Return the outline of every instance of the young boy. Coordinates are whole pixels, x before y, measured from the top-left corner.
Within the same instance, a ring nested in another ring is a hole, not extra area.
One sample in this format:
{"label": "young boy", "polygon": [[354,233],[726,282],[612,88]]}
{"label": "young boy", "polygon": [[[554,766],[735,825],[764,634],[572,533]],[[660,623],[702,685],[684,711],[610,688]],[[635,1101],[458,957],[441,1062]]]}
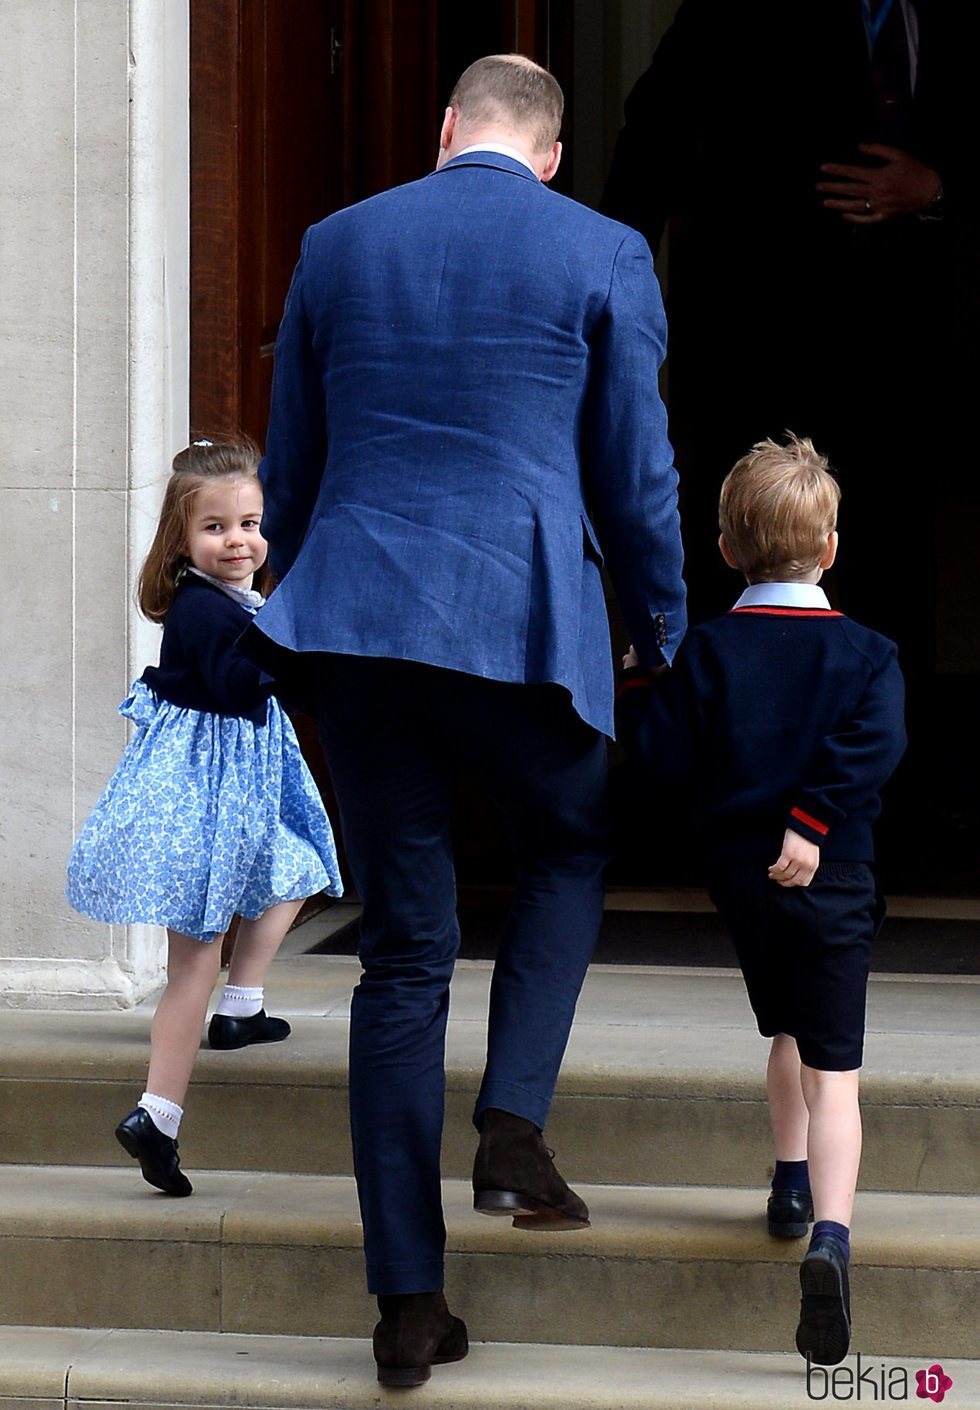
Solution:
{"label": "young boy", "polygon": [[893,643],[832,610],[818,580],[836,559],[838,486],[809,440],[790,437],[786,446],[761,441],[735,465],[721,488],[720,549],[726,562],[745,576],[748,586],[728,615],[692,629],[663,680],[654,682],[638,666],[625,670],[618,701],[620,732],[655,781],[684,786],[698,821],[712,898],[731,935],[760,1032],[772,1040],[766,1086],[777,1161],[767,1210],[769,1233],[777,1237],[801,1237],[815,1216],[812,1238],[800,1270],[802,1297],[796,1344],[801,1354],[825,1366],[842,1361],[850,1345],[849,1230],[861,1149],[858,1085],[871,945],[885,910],[872,872],[872,825],[880,810],[879,791],[904,752],[903,683]]}

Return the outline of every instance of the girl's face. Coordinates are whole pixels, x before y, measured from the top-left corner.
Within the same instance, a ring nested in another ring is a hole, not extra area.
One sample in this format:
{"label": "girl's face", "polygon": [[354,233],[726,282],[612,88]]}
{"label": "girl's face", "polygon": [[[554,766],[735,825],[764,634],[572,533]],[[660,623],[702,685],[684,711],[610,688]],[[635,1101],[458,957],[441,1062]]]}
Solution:
{"label": "girl's face", "polygon": [[195,495],[187,530],[186,553],[194,567],[221,581],[246,589],[251,587],[253,575],[264,563],[267,555],[267,544],[260,531],[263,502],[261,485],[256,477],[220,479],[201,487]]}

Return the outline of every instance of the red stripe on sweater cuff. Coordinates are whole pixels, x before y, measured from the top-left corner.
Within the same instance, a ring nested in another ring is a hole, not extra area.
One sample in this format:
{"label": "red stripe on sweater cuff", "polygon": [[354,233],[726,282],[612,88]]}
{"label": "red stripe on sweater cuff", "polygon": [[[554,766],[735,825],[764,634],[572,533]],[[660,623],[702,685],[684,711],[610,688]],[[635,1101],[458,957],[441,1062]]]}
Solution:
{"label": "red stripe on sweater cuff", "polygon": [[822,836],[826,836],[829,832],[829,826],[819,821],[799,808],[795,807],[791,809],[790,816],[796,819],[820,834]]}
{"label": "red stripe on sweater cuff", "polygon": [[634,676],[621,682],[617,691],[617,696],[620,696],[628,690],[641,687],[648,688],[652,687],[653,681],[650,677],[644,676]]}

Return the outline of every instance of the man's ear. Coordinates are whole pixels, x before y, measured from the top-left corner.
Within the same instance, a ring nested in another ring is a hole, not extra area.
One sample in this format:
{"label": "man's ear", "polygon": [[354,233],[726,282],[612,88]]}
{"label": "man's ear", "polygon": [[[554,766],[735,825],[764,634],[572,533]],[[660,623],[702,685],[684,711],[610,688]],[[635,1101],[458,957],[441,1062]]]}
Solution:
{"label": "man's ear", "polygon": [[559,166],[562,154],[562,145],[560,141],[556,141],[553,145],[547,161],[540,174],[540,179],[542,183],[547,183],[553,178],[557,171]]}
{"label": "man's ear", "polygon": [[440,133],[439,144],[441,150],[446,151],[450,146],[457,122],[457,112],[451,107],[447,107],[445,113]]}

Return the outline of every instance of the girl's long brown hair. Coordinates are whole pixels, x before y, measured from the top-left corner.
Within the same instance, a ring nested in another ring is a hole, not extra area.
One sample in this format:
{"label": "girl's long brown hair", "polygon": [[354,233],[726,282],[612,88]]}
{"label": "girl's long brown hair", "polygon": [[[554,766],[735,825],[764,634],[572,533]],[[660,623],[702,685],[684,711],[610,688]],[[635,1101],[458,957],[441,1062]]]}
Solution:
{"label": "girl's long brown hair", "polygon": [[[197,440],[178,453],[173,460],[171,476],[166,486],[155,536],[139,574],[136,593],[139,611],[151,621],[162,623],[173,603],[179,578],[188,561],[186,549],[188,529],[197,492],[208,482],[221,479],[257,479],[260,457],[259,448],[246,436],[235,436],[216,441]],[[272,577],[267,563],[255,574],[254,587],[265,594],[272,590]]]}

